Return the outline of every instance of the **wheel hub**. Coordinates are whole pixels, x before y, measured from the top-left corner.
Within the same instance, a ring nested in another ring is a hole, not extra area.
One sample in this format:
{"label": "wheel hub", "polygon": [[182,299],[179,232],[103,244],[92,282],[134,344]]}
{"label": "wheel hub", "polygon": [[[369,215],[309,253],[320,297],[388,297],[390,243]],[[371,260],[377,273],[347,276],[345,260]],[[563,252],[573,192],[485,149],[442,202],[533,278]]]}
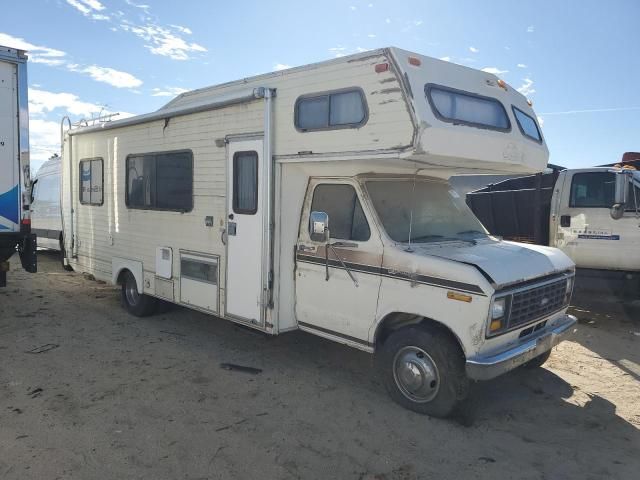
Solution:
{"label": "wheel hub", "polygon": [[402,393],[409,399],[415,402],[424,403],[431,401],[438,393],[440,382],[438,369],[434,361],[425,351],[418,347],[408,346],[401,349],[396,355],[394,361],[394,377],[396,384]]}

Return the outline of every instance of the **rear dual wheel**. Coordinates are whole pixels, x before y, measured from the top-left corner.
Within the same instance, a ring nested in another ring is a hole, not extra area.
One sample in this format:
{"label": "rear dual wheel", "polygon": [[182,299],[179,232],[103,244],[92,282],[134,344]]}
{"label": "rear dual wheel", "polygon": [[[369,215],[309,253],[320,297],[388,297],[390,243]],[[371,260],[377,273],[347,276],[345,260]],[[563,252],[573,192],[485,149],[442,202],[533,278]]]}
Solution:
{"label": "rear dual wheel", "polygon": [[156,312],[158,304],[158,302],[156,298],[140,293],[139,292],[136,280],[134,276],[130,271],[125,271],[121,281],[121,302],[125,309],[134,316],[141,317],[149,316]]}

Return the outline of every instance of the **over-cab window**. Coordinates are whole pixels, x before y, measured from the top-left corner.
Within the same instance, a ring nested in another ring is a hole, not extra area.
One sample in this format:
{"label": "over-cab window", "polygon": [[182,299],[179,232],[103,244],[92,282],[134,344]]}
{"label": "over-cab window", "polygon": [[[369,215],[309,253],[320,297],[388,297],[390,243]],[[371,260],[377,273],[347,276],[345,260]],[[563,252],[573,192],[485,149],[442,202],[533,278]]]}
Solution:
{"label": "over-cab window", "polygon": [[168,152],[130,155],[126,158],[126,182],[127,186],[125,202],[128,208],[136,209],[163,210],[185,212],[193,209],[193,155],[191,151]]}
{"label": "over-cab window", "polygon": [[233,209],[234,213],[249,215],[256,214],[258,207],[258,154],[254,151],[248,151],[244,152],[235,152],[233,159]]}
{"label": "over-cab window", "polygon": [[536,122],[532,117],[516,107],[512,105],[512,108],[520,130],[523,135],[537,142],[541,143],[542,139],[540,131]]}
{"label": "over-cab window", "polygon": [[103,204],[103,189],[104,185],[103,172],[103,158],[88,159],[81,160],[79,165],[80,171],[79,180],[80,178],[80,203],[84,205],[96,205],[98,206]]}
{"label": "over-cab window", "polygon": [[320,184],[315,187],[312,202],[311,211],[320,211],[328,213],[330,236],[335,239],[359,241],[367,241],[370,237],[370,229],[354,187],[346,184]]}
{"label": "over-cab window", "polygon": [[577,173],[573,175],[570,194],[570,202],[568,206],[578,208],[609,208],[614,204],[615,194],[615,174],[610,172],[586,172],[582,173]]}
{"label": "over-cab window", "polygon": [[360,127],[366,123],[368,113],[364,94],[361,89],[356,88],[303,96],[298,98],[295,107],[295,125],[298,130],[305,131],[327,129]]}
{"label": "over-cab window", "polygon": [[497,99],[437,85],[427,84],[425,88],[425,93],[434,113],[441,121],[503,131],[508,131],[512,128],[505,109],[501,102]]}

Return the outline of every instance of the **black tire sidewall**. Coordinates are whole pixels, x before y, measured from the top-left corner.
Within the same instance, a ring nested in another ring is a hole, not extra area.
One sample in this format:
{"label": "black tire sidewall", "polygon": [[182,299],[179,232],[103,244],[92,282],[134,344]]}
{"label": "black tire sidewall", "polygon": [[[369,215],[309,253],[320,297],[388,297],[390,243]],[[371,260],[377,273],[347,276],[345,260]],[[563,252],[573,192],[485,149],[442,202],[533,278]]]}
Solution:
{"label": "black tire sidewall", "polygon": [[[442,418],[449,416],[454,410],[458,403],[466,397],[468,389],[468,380],[465,373],[464,355],[455,341],[451,340],[449,336],[438,330],[416,326],[403,328],[391,334],[382,346],[376,357],[376,362],[383,384],[394,401],[406,408],[419,413]],[[420,348],[429,354],[438,369],[440,385],[438,393],[434,399],[425,403],[420,403],[412,401],[403,394],[397,385],[394,376],[394,360],[397,352],[402,348],[408,346],[414,346]]]}
{"label": "black tire sidewall", "polygon": [[121,296],[121,302],[125,309],[134,316],[141,317],[149,316],[155,312],[157,303],[156,299],[147,295],[140,294],[138,303],[134,305],[129,302],[126,294],[127,284],[132,283],[137,290],[137,283],[134,275],[130,271],[126,271],[122,279]]}

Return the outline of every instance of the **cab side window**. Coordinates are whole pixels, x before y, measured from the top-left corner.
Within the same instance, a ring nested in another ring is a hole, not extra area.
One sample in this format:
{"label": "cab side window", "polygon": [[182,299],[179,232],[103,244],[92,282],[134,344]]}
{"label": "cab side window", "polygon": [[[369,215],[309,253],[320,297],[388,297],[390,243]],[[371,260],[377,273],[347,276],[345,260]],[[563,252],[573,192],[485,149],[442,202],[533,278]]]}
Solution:
{"label": "cab side window", "polygon": [[571,185],[570,200],[569,206],[575,208],[609,208],[614,204],[615,186],[615,174],[610,172],[586,172],[574,174]]}
{"label": "cab side window", "polygon": [[329,228],[331,238],[356,241],[367,241],[370,237],[370,229],[356,192],[353,186],[345,184],[320,184],[315,187],[313,197],[311,211],[321,211],[327,213],[329,218]]}

